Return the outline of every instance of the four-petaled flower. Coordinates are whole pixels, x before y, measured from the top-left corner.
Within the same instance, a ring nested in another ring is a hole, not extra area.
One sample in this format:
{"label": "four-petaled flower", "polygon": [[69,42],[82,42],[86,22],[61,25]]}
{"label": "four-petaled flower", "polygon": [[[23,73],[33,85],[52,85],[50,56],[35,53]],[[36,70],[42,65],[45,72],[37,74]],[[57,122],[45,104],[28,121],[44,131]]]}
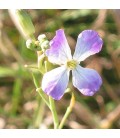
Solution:
{"label": "four-petaled flower", "polygon": [[81,61],[85,60],[89,56],[99,52],[101,50],[103,42],[101,38],[99,37],[98,33],[92,30],[86,30],[79,34],[77,41],[76,47],[73,56],[71,55],[71,51],[65,36],[64,31],[61,29],[56,31],[56,35],[50,42],[50,49],[46,50],[46,54],[48,58],[48,60],[52,63],[60,65],[61,66],[48,72],[43,76],[42,85],[42,89],[46,94],[50,96],[54,99],[56,100],[60,100],[63,95],[68,84],[70,72],[71,69],[72,71],[72,80],[74,87],[76,87],[82,94],[87,96],[91,96],[97,91],[98,91],[102,83],[102,79],[96,71],[92,69],[84,68],[79,65]]}

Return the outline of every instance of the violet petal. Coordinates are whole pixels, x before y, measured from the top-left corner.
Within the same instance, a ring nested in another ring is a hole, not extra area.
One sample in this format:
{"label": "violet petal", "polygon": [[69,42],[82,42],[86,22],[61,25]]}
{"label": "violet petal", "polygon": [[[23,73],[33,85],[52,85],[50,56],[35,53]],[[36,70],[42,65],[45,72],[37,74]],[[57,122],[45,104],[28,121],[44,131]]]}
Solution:
{"label": "violet petal", "polygon": [[84,60],[91,55],[92,55],[99,52],[101,50],[103,42],[101,38],[99,36],[97,32],[92,30],[87,30],[83,31],[82,33],[80,33],[78,37],[76,46],[74,56],[73,54],[73,59],[77,60],[78,61],[82,61]]}
{"label": "violet petal", "polygon": [[67,87],[69,79],[69,71],[64,67],[66,66],[62,66],[60,67],[59,67],[48,72],[43,76],[42,85],[42,89],[46,94],[50,96],[54,99],[56,100],[60,100],[62,97],[65,91],[65,90]]}
{"label": "violet petal", "polygon": [[72,82],[73,80],[73,84],[83,95],[90,96],[94,95],[99,89],[102,83],[102,80],[100,76],[96,71],[92,69],[84,68],[78,65],[72,72],[73,77]]}
{"label": "violet petal", "polygon": [[60,29],[56,31],[56,35],[50,42],[50,49],[46,50],[46,54],[48,57],[48,59],[51,63],[60,64],[58,65],[63,64],[68,60],[72,59],[70,47],[69,46],[64,33],[64,30]]}

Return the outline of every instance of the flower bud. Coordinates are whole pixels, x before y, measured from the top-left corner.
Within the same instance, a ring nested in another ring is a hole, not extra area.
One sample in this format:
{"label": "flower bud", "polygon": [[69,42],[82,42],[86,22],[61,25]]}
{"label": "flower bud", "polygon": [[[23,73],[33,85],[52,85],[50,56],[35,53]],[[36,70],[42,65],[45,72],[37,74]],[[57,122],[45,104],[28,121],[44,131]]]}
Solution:
{"label": "flower bud", "polygon": [[50,41],[46,40],[41,44],[41,47],[43,51],[49,48],[49,42]]}
{"label": "flower bud", "polygon": [[33,49],[34,45],[33,41],[30,39],[29,38],[26,42],[26,45],[28,49]]}
{"label": "flower bud", "polygon": [[38,36],[38,39],[40,43],[43,43],[46,39],[47,41],[47,38],[45,34],[42,34]]}
{"label": "flower bud", "polygon": [[20,24],[23,31],[24,32],[29,36],[29,37],[35,33],[35,29],[30,17],[28,13],[27,15],[27,11],[26,13],[25,10],[20,9],[15,11],[16,15],[17,18]]}
{"label": "flower bud", "polygon": [[28,39],[26,42],[26,46],[27,48],[32,50],[35,51],[40,51],[41,49],[39,42],[40,41],[35,41],[31,39]]}

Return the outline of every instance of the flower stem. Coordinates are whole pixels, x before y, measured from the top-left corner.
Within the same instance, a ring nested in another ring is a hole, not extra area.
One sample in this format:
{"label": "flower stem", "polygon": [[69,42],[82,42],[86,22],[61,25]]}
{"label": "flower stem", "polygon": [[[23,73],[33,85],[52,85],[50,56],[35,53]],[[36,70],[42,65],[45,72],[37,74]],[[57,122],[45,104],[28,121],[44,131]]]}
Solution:
{"label": "flower stem", "polygon": [[41,88],[37,88],[36,90],[42,98],[48,107],[50,108],[50,105],[48,101],[47,100],[46,96],[42,90]]}
{"label": "flower stem", "polygon": [[75,103],[75,98],[73,92],[72,95],[69,107],[68,107],[64,116],[63,117],[61,122],[60,123],[59,128],[58,126],[59,129],[63,128],[64,125],[66,120],[67,120],[68,117],[72,110]]}
{"label": "flower stem", "polygon": [[42,98],[48,107],[50,108],[49,103],[49,102],[46,97],[45,93],[43,92],[41,88],[39,88],[39,82],[38,82],[34,73],[32,73],[34,83],[36,87],[36,90]]}
{"label": "flower stem", "polygon": [[54,125],[54,129],[57,129],[59,124],[58,116],[56,110],[55,104],[53,99],[51,99],[53,98],[49,96],[50,107],[53,117]]}

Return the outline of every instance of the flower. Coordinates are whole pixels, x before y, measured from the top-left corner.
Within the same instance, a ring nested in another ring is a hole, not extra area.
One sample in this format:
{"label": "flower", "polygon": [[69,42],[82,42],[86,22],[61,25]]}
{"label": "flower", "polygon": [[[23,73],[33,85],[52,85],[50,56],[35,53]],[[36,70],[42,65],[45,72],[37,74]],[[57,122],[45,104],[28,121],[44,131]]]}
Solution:
{"label": "flower", "polygon": [[84,68],[79,65],[81,61],[85,60],[89,56],[99,52],[101,50],[103,42],[101,38],[99,37],[98,33],[92,30],[86,30],[79,34],[77,41],[76,47],[73,56],[71,55],[71,51],[65,36],[64,31],[65,30],[60,29],[56,31],[56,35],[50,42],[50,49],[46,50],[46,54],[48,58],[48,60],[52,63],[60,65],[61,66],[48,72],[43,76],[42,85],[42,89],[46,94],[50,96],[54,99],[56,100],[60,100],[64,94],[65,90],[67,87],[69,80],[70,71],[72,70],[72,80],[74,87],[76,87],[82,94],[87,96],[91,96],[96,93],[99,89],[102,83],[102,80],[100,76],[96,71],[92,69]]}

